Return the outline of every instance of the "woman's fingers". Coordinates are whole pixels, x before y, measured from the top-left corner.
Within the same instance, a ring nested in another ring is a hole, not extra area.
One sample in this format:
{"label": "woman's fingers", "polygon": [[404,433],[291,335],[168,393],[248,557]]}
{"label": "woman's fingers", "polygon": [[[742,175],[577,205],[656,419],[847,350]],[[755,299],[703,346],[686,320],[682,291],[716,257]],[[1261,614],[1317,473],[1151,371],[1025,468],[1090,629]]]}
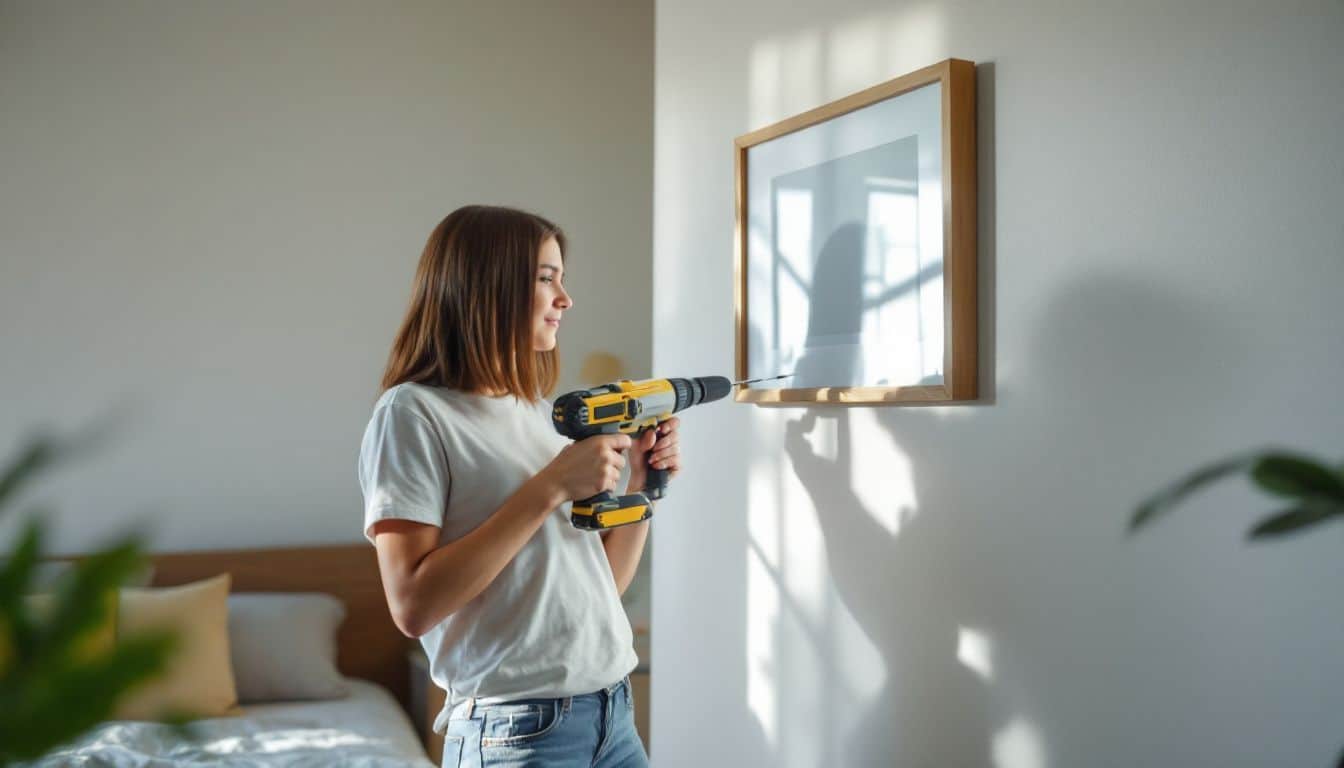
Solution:
{"label": "woman's fingers", "polygon": [[649,461],[655,469],[669,469],[674,472],[678,469],[679,461],[675,458],[679,455],[677,428],[679,427],[680,421],[678,417],[672,417],[658,426],[657,432],[659,436],[649,449]]}
{"label": "woman's fingers", "polygon": [[656,451],[651,456],[651,461],[656,468],[665,468],[667,465],[679,463],[676,458],[679,454],[679,450],[676,443]]}

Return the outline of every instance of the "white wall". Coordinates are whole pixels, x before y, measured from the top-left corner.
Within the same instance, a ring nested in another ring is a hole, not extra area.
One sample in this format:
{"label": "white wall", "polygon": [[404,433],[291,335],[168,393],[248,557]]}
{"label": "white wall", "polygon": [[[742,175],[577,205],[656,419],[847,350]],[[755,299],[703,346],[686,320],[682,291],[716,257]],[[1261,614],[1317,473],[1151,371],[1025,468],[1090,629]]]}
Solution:
{"label": "white wall", "polygon": [[764,408],[724,401],[684,415],[684,471],[655,524],[653,754],[658,766],[1210,766],[1331,765],[1344,746],[1343,560],[1344,526],[1273,544],[1246,545],[1242,532],[1276,504],[1232,480],[1131,540],[1123,532],[1134,504],[1152,490],[1204,461],[1275,442],[1338,459],[1344,432],[1341,286],[1344,282],[1344,6],[1337,2],[821,2],[758,2],[659,2],[656,23],[654,368],[668,376],[731,372],[733,361],[733,137],[946,57],[978,61],[983,401],[960,407]]}
{"label": "white wall", "polygon": [[[473,202],[519,205],[551,217],[571,234],[567,279],[577,302],[561,332],[562,388],[578,386],[582,359],[598,349],[619,355],[634,376],[647,373],[650,359],[653,5],[649,2],[365,3],[361,2],[0,2],[0,260],[0,450],[9,457],[26,433],[43,423],[67,432],[114,413],[121,424],[102,451],[50,478],[30,494],[57,510],[50,545],[57,551],[81,551],[147,516],[159,550],[361,541],[355,460],[392,337],[409,298],[412,274],[428,233],[450,209]],[[0,541],[9,539],[16,520],[0,521]]]}

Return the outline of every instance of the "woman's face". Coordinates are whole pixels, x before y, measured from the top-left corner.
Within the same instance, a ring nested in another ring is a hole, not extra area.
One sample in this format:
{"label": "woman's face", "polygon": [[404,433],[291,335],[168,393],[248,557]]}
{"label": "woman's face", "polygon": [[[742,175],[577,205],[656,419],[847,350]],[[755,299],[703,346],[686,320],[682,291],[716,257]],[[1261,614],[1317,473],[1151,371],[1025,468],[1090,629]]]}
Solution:
{"label": "woman's face", "polygon": [[562,286],[563,262],[561,250],[556,238],[547,238],[541,246],[538,255],[533,308],[533,337],[535,351],[544,352],[555,348],[562,311],[572,306],[572,299]]}

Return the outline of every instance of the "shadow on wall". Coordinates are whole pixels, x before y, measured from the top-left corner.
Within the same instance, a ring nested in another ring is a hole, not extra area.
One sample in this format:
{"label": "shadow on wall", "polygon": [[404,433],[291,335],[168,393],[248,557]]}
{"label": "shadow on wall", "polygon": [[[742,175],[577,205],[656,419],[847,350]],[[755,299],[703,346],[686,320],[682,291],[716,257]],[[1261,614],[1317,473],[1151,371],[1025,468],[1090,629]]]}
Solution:
{"label": "shadow on wall", "polygon": [[[815,512],[825,549],[824,578],[879,656],[886,678],[874,699],[857,701],[835,688],[820,692],[823,709],[840,713],[816,737],[830,741],[820,752],[854,766],[990,766],[1019,768],[1095,764],[1095,748],[1109,746],[1112,758],[1159,759],[1120,737],[1164,728],[1159,713],[1133,704],[1161,701],[1177,683],[1148,670],[1136,616],[1144,600],[1138,561],[1122,535],[1129,499],[1139,497],[1153,471],[1140,458],[1186,434],[1197,443],[1221,418],[1198,376],[1183,375],[1189,350],[1198,343],[1204,365],[1236,365],[1237,354],[1215,318],[1194,308],[1190,300],[1127,278],[1106,277],[1066,286],[1044,310],[1026,360],[1037,364],[1025,387],[1006,388],[1016,421],[987,428],[983,409],[812,407],[787,424],[785,453]],[[780,669],[780,704],[813,694]],[[821,433],[834,434],[834,459],[813,447]],[[884,494],[906,480],[891,454],[908,461],[908,493]],[[853,650],[832,642],[813,651],[842,659]],[[1117,740],[1114,745],[1097,745],[1098,734]],[[890,472],[874,471],[875,463],[893,465]],[[799,567],[782,559],[780,570]]]}
{"label": "shadow on wall", "polygon": [[[1135,620],[1149,603],[1140,562],[1122,535],[1130,504],[1170,471],[1159,463],[1175,453],[1200,454],[1226,409],[1208,394],[1209,365],[1235,376],[1236,353],[1219,319],[1189,298],[1131,278],[1104,274],[1063,284],[1037,316],[1013,318],[1036,329],[1019,346],[1006,388],[997,382],[994,64],[977,64],[980,400],[953,407],[850,408],[838,405],[789,408],[783,436],[788,462],[758,464],[746,492],[748,514],[772,514],[780,533],[777,553],[750,530],[746,617],[748,644],[746,695],[756,728],[734,736],[738,754],[760,756],[770,765],[939,766],[1050,768],[1073,765],[1162,764],[1189,739],[1173,731],[1183,706],[1165,700],[1182,682],[1167,680],[1148,666],[1154,644]],[[767,105],[752,111],[775,118],[788,93],[765,66],[752,100]],[[1203,373],[1183,376],[1191,349],[1199,349]],[[1100,261],[1093,253],[1059,261],[1061,266]],[[764,572],[765,590],[753,588],[752,568]],[[767,651],[753,656],[753,634],[763,636]]]}
{"label": "shadow on wall", "polygon": [[[792,470],[816,513],[828,570],[817,577],[834,586],[828,597],[839,600],[862,634],[868,656],[877,655],[870,682],[878,685],[876,697],[865,697],[843,681],[844,656],[860,656],[833,627],[814,627],[810,634],[823,671],[824,690],[807,691],[816,679],[785,662],[773,663],[769,677],[779,713],[794,700],[822,698],[818,707],[808,707],[822,719],[814,733],[794,738],[787,731],[791,723],[776,721],[770,731],[751,734],[761,747],[746,754],[775,754],[771,763],[782,766],[833,763],[858,766],[991,765],[995,733],[1001,733],[999,755],[1024,758],[1014,768],[1043,768],[1043,762],[1031,763],[1035,748],[1030,732],[1007,730],[1002,715],[994,715],[991,691],[979,656],[987,653],[967,605],[957,605],[960,594],[947,575],[964,572],[948,555],[965,556],[965,551],[938,540],[943,533],[936,523],[915,517],[926,490],[920,484],[889,497],[889,509],[872,509],[871,495],[856,493],[855,485],[882,485],[884,477],[858,475],[871,469],[871,461],[854,462],[853,450],[885,454],[887,448],[861,446],[851,427],[852,410],[841,406],[812,407],[785,427],[785,447]],[[977,65],[979,198],[980,405],[992,405],[996,398],[995,366],[993,63]],[[817,256],[817,290],[837,271],[826,266],[859,260],[867,222],[850,222],[830,234]],[[818,314],[846,318],[847,327],[859,327],[861,302],[835,288],[811,295],[808,335],[813,335]],[[806,622],[805,611],[792,603],[785,573],[769,575],[784,610],[766,631],[775,646],[792,644],[791,628]],[[836,443],[834,459],[819,454],[809,441],[820,421]],[[906,483],[932,477],[928,465],[912,463]],[[824,612],[840,624],[851,620],[830,607]],[[913,418],[930,421],[933,412],[916,407]],[[767,654],[774,658],[800,654],[776,649]],[[781,509],[779,527],[793,527]],[[753,328],[752,346],[764,343]],[[894,441],[895,425],[882,424]],[[826,743],[797,744],[795,738]],[[783,557],[779,571],[792,567]],[[750,604],[747,616],[760,616]],[[875,408],[869,415],[893,412]]]}

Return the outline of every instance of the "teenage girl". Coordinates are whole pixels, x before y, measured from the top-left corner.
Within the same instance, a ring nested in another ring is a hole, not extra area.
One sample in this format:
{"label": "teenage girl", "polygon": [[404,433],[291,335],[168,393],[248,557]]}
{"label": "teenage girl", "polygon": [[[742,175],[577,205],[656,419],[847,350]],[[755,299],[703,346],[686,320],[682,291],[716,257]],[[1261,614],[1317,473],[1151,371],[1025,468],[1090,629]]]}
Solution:
{"label": "teenage girl", "polygon": [[563,283],[566,237],[556,225],[534,214],[502,207],[468,206],[451,213],[432,231],[419,262],[409,307],[393,343],[378,399],[362,440],[358,471],[364,498],[364,534],[374,544],[391,616],[403,633],[419,639],[430,660],[430,676],[448,695],[433,729],[446,735],[442,766],[646,766],[648,759],[634,726],[629,674],[636,665],[631,628],[619,599],[636,572],[648,532],[648,521],[599,533],[578,530],[568,521],[569,502],[616,488],[629,454],[628,490],[643,488],[647,463],[679,471],[676,417],[634,444],[628,435],[603,435],[572,443],[551,427],[549,396],[558,378],[557,333],[564,312],[574,305]]}

